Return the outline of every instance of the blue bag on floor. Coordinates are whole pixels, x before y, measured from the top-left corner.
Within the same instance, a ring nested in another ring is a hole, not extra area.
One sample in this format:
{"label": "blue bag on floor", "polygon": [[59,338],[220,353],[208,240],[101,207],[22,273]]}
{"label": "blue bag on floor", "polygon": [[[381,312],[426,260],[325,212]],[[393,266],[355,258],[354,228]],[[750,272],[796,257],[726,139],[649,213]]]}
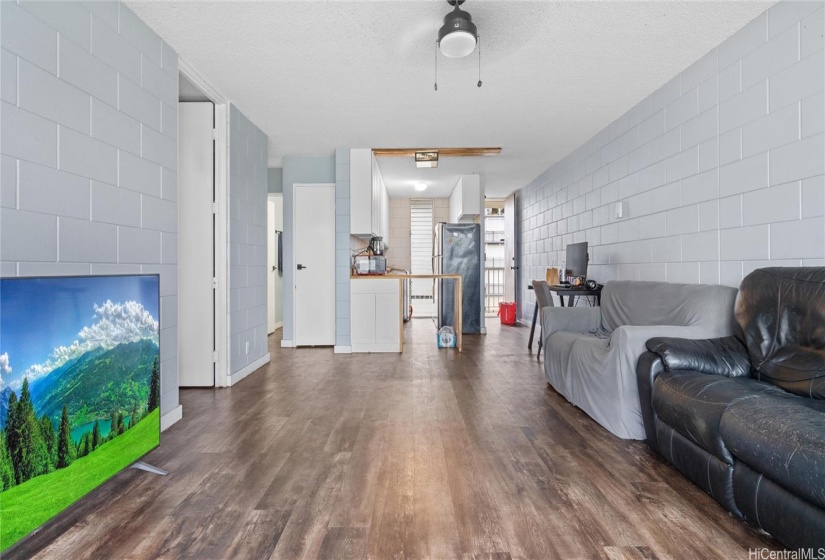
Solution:
{"label": "blue bag on floor", "polygon": [[437,344],[438,348],[451,348],[456,346],[456,338],[454,328],[449,326],[445,326],[438,330],[437,337]]}

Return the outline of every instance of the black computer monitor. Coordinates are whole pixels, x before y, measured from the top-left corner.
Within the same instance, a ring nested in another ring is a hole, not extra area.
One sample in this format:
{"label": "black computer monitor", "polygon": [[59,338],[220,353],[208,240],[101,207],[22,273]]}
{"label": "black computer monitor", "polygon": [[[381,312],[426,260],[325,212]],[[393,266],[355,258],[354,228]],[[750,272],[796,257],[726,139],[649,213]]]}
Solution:
{"label": "black computer monitor", "polygon": [[565,268],[567,276],[577,276],[586,278],[587,274],[588,258],[588,242],[580,242],[566,245],[566,263]]}

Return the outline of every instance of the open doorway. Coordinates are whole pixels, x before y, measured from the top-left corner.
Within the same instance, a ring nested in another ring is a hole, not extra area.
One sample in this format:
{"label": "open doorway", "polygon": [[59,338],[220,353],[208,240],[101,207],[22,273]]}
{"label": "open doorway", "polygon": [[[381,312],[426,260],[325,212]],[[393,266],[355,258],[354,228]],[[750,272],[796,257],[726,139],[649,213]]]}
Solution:
{"label": "open doorway", "polygon": [[490,317],[495,317],[499,310],[499,304],[504,301],[506,268],[505,255],[505,216],[504,201],[496,200],[485,200],[484,242],[485,248],[485,267],[484,271],[485,301],[485,316]]}
{"label": "open doorway", "polygon": [[[504,202],[503,218],[504,222],[504,268],[503,272],[504,284],[503,296],[505,301],[510,302],[517,302],[519,293],[517,287],[519,280],[518,249],[519,240],[517,239],[518,231],[516,225],[518,220],[516,198],[517,194],[513,193],[506,198]],[[517,304],[517,309],[521,308]]]}
{"label": "open doorway", "polygon": [[226,104],[181,60],[179,81],[178,136],[178,310],[178,382],[181,387],[209,387],[226,385],[227,344],[226,325]]}
{"label": "open doorway", "polygon": [[267,236],[268,284],[267,288],[268,314],[268,335],[283,327],[283,291],[284,287],[283,278],[283,195],[270,193],[267,202]]}

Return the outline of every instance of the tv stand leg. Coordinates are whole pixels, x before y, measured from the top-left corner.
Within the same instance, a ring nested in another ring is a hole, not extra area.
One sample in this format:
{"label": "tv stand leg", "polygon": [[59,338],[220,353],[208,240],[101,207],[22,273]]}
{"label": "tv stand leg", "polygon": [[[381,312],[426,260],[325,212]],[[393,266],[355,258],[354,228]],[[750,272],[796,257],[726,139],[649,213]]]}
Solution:
{"label": "tv stand leg", "polygon": [[164,476],[169,474],[168,471],[159,468],[149,464],[142,461],[138,461],[133,464],[129,467],[131,468],[146,471],[155,474]]}

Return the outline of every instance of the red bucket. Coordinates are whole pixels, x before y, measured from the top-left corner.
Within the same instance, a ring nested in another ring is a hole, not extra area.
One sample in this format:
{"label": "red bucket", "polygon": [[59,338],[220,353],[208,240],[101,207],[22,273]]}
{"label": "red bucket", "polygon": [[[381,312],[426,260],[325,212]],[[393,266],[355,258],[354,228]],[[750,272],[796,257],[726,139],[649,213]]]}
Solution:
{"label": "red bucket", "polygon": [[500,317],[500,321],[502,325],[515,325],[516,319],[516,302],[500,302],[499,307],[498,316]]}

